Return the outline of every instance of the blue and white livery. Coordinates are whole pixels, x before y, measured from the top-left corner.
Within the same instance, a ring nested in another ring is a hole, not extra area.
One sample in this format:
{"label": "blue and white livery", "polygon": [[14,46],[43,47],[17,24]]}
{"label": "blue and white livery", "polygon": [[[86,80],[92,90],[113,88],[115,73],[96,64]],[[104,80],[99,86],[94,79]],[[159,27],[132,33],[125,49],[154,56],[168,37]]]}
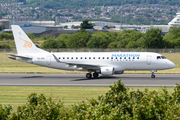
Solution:
{"label": "blue and white livery", "polygon": [[24,62],[38,65],[51,68],[58,69],[74,71],[74,70],[81,71],[89,71],[86,75],[87,78],[92,78],[92,75],[95,79],[96,78],[100,75],[98,74],[104,75],[123,74],[125,70],[151,70],[152,74],[150,77],[155,78],[154,72],[158,70],[162,70],[174,68],[175,64],[170,61],[163,56],[157,53],[147,52],[70,52],[72,53],[66,52],[57,52],[51,53],[38,48],[33,43],[20,27],[16,25],[12,25],[12,29],[18,54],[16,55],[8,54],[9,58],[20,61]]}

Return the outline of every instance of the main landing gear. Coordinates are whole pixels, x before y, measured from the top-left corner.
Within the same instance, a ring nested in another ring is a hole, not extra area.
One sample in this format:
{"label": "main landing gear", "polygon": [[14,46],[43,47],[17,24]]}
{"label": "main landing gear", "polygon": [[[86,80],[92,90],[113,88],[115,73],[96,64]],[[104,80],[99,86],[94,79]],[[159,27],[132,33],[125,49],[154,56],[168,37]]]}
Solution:
{"label": "main landing gear", "polygon": [[157,70],[151,70],[152,73],[151,78],[155,78],[154,72],[157,72]]}
{"label": "main landing gear", "polygon": [[[87,73],[86,76],[89,80],[90,79],[92,78],[92,74],[91,73]],[[93,73],[93,77],[96,78],[98,78],[99,74],[97,73]]]}

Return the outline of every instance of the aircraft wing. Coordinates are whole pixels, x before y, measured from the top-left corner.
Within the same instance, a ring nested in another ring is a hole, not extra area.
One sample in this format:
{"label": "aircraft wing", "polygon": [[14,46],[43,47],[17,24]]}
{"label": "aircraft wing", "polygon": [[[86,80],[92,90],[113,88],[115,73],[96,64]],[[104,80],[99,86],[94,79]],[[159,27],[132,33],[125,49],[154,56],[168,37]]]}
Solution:
{"label": "aircraft wing", "polygon": [[55,60],[59,63],[65,63],[69,66],[74,66],[78,68],[92,69],[97,69],[102,66],[99,65],[91,64],[77,63],[66,62],[62,62],[53,54],[52,54]]}
{"label": "aircraft wing", "polygon": [[9,58],[14,59],[16,59],[16,57],[24,59],[28,59],[28,60],[33,58],[22,56],[11,54],[7,54]]}

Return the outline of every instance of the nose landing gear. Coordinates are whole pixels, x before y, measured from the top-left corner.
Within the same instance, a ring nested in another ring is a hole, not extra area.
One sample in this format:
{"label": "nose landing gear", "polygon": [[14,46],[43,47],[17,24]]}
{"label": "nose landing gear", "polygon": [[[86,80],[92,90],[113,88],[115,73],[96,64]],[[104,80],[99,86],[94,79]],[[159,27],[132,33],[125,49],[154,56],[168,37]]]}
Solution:
{"label": "nose landing gear", "polygon": [[151,78],[155,78],[154,72],[157,72],[157,70],[151,70],[152,73]]}

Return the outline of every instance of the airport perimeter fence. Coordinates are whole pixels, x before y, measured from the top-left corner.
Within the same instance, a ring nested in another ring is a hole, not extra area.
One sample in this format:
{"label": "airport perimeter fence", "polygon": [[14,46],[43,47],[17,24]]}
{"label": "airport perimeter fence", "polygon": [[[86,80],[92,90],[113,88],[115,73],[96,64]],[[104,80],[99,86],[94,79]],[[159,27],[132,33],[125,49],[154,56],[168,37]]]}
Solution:
{"label": "airport perimeter fence", "polygon": [[[64,48],[61,48],[57,49],[44,49],[45,51],[52,52],[148,52],[163,53],[179,53],[180,51],[180,49],[174,49],[176,48],[172,49],[174,48],[170,49],[91,49],[87,48],[75,49]],[[9,53],[17,53],[16,49],[0,49],[0,52]]]}

